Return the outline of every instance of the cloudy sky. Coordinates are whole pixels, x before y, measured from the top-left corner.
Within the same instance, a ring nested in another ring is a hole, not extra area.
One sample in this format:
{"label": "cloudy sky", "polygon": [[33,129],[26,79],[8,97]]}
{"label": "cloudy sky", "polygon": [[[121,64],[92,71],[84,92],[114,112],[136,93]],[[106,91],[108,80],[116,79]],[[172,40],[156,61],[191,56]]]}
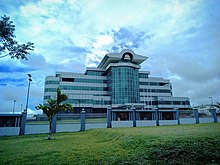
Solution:
{"label": "cloudy sky", "polygon": [[212,96],[214,102],[220,101],[220,0],[182,0],[178,1],[172,0],[62,0],[0,0],[0,16],[6,15],[9,16],[16,26],[15,36],[20,43],[25,43],[31,40],[35,45],[35,51],[29,56],[27,61],[23,60],[12,60],[8,57],[0,58],[0,112],[7,112],[12,111],[14,100],[16,100],[15,111],[21,111],[21,103],[25,108],[28,82],[27,77],[28,72],[32,75],[33,82],[31,83],[30,102],[29,101],[30,112],[35,111],[35,106],[42,102],[43,98],[44,82],[45,76],[52,75],[57,71],[83,72],[86,70],[86,66],[95,67],[105,55],[110,52],[118,52],[125,48],[131,49],[138,54],[144,55],[150,57],[142,65],[142,70],[146,70],[150,71],[152,77],[162,77],[168,79],[172,82],[174,96],[186,96],[190,98],[192,105],[196,105],[210,103],[210,96]]}

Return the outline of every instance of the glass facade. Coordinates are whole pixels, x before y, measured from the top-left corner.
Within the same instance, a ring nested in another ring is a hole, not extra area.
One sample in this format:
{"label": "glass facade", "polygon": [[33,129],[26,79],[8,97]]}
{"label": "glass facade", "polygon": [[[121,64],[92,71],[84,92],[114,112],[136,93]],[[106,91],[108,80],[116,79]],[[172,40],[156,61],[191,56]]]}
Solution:
{"label": "glass facade", "polygon": [[[107,81],[108,80],[98,79],[92,79],[78,78],[62,78],[62,81],[65,82],[76,82],[91,83],[106,83]],[[54,84],[50,82],[52,81],[47,81],[46,84]]]}
{"label": "glass facade", "polygon": [[74,86],[60,85],[60,89],[63,90],[83,90],[98,91],[107,91],[107,87],[96,87],[82,86]]}
{"label": "glass facade", "polygon": [[107,83],[109,90],[109,92],[112,98],[112,104],[116,104],[133,103],[138,103],[140,100],[139,91],[139,87],[138,70],[132,67],[128,67],[122,66],[124,67],[112,67],[108,70],[107,77]]}
{"label": "glass facade", "polygon": [[86,72],[86,75],[101,76],[104,75],[104,72],[98,71],[90,71],[90,70]]}
{"label": "glass facade", "polygon": [[106,83],[107,81],[108,80],[96,79],[85,79],[75,78],[75,81],[73,82],[77,82],[90,83]]}
{"label": "glass facade", "polygon": [[110,103],[110,101],[99,100],[87,99],[67,99],[69,100],[65,101],[66,103],[79,104],[89,104],[104,105],[109,105]]}
{"label": "glass facade", "polygon": [[45,88],[44,92],[56,92],[56,88]]}
{"label": "glass facade", "polygon": [[50,81],[45,81],[45,84],[54,84],[58,85],[59,83],[59,81],[49,80]]}
{"label": "glass facade", "polygon": [[143,73],[139,73],[139,78],[148,78],[148,74]]}
{"label": "glass facade", "polygon": [[140,92],[146,92],[159,93],[171,93],[171,90],[163,89],[140,89]]}
{"label": "glass facade", "polygon": [[169,85],[169,83],[153,82],[140,82],[140,85],[147,85],[156,86],[160,86]]}

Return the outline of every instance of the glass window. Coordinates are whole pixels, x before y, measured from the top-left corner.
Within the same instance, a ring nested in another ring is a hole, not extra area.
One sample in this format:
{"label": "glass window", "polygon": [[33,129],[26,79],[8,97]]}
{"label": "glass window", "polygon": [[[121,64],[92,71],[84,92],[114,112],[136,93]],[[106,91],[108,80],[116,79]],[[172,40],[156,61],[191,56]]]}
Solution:
{"label": "glass window", "polygon": [[62,78],[62,81],[67,82],[74,82],[74,78]]}
{"label": "glass window", "polygon": [[139,87],[138,70],[134,68],[130,67],[111,67],[107,72],[107,77],[108,81],[107,85],[108,85],[109,92],[112,97],[112,103],[114,104],[131,103],[135,103],[139,102],[140,99],[139,94]]}
{"label": "glass window", "polygon": [[52,97],[50,96],[44,96],[44,100],[46,100]]}
{"label": "glass window", "polygon": [[106,83],[107,81],[108,80],[96,79],[87,79],[79,78],[75,78],[75,82],[79,82],[90,83]]}
{"label": "glass window", "polygon": [[98,91],[107,91],[107,87],[95,87],[81,86],[72,86],[62,85],[60,86],[61,90],[83,90]]}
{"label": "glass window", "polygon": [[59,81],[52,80],[48,80],[44,83],[47,84],[59,84]]}
{"label": "glass window", "polygon": [[56,92],[56,88],[45,88],[45,92]]}
{"label": "glass window", "polygon": [[105,73],[104,72],[100,71],[93,71],[87,70],[85,74],[86,75],[100,76],[101,76]]}
{"label": "glass window", "polygon": [[143,73],[139,73],[139,78],[148,78],[148,74]]}

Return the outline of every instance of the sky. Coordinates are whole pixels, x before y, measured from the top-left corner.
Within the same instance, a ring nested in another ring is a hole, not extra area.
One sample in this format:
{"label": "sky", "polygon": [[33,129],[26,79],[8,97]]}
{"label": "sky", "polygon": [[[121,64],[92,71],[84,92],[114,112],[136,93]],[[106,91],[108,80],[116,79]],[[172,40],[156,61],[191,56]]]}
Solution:
{"label": "sky", "polygon": [[151,71],[150,77],[162,77],[171,81],[173,89],[173,95],[179,97],[189,97],[192,105],[210,104],[212,98],[214,103],[220,102],[220,0],[182,0],[178,1],[172,0],[62,0],[0,0],[0,16],[6,15],[10,17],[16,27],[15,33],[17,42],[22,43],[33,42],[35,46],[35,50],[28,56],[28,60],[20,60],[10,59],[10,57],[0,58],[0,112],[12,112],[15,99],[15,112],[20,112],[26,105],[28,78],[27,74],[31,74],[32,78],[28,113],[38,113],[34,107],[43,102],[44,82],[46,76],[55,75],[55,71],[63,71],[84,73],[87,67],[96,67],[104,56],[108,53],[116,53],[126,48],[133,50],[135,53],[149,57],[141,66],[141,70],[147,71]]}

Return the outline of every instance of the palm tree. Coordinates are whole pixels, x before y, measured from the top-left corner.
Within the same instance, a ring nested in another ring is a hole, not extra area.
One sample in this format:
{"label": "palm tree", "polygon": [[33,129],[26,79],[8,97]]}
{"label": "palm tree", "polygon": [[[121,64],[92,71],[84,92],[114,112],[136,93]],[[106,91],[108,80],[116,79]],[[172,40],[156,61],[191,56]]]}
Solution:
{"label": "palm tree", "polygon": [[37,105],[39,106],[34,107],[39,110],[39,109],[43,110],[43,112],[47,115],[49,123],[49,127],[48,140],[51,140],[52,123],[53,118],[57,113],[61,111],[70,110],[71,110],[72,112],[73,108],[71,104],[64,103],[62,103],[68,99],[68,96],[66,94],[62,94],[60,88],[57,88],[57,92],[56,99],[51,98],[47,100],[47,101],[48,104],[43,105],[41,104]]}

